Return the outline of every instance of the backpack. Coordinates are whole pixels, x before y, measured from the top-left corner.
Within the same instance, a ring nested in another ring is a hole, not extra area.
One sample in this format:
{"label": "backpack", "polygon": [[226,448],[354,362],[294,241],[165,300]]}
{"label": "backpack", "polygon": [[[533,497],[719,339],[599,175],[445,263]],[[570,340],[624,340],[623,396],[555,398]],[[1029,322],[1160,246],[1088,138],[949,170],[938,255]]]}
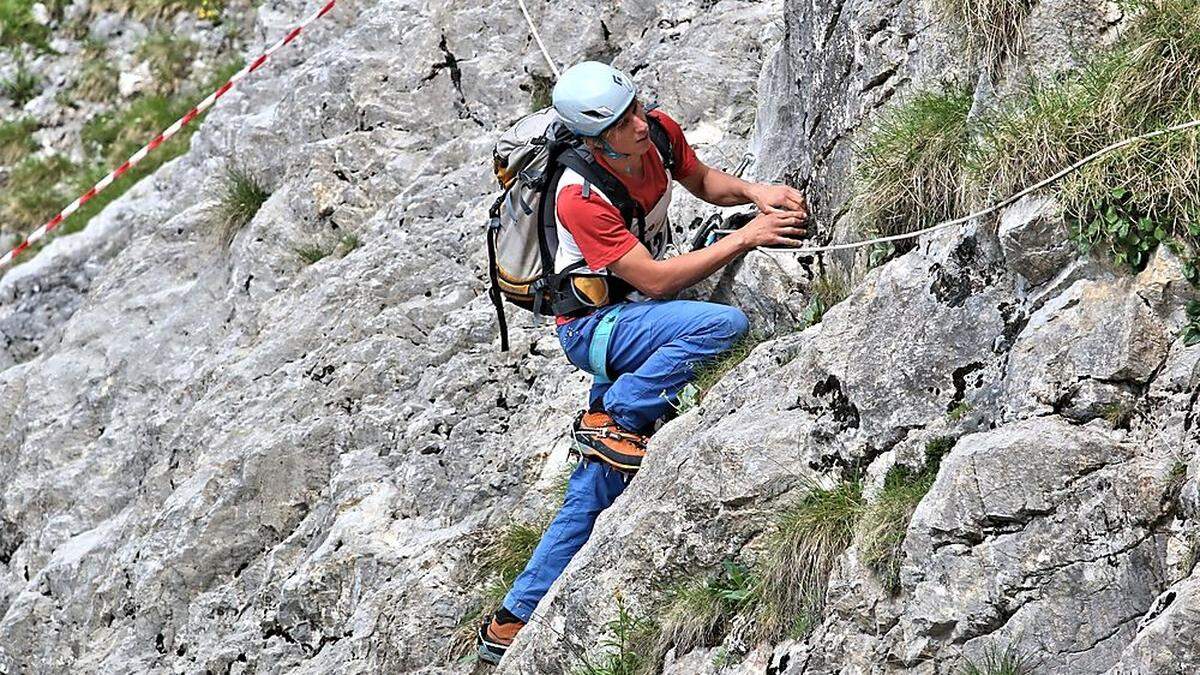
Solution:
{"label": "backpack", "polygon": [[[554,269],[558,242],[555,212],[556,188],[564,170],[570,168],[585,179],[584,190],[594,185],[619,210],[627,226],[642,240],[645,213],[617,177],[596,162],[584,144],[566,129],[553,108],[547,108],[523,117],[501,136],[493,150],[493,166],[501,192],[489,210],[489,220],[486,235],[490,284],[489,295],[496,310],[501,337],[501,351],[509,351],[508,336],[503,300],[540,316],[551,314],[571,316],[594,310],[595,306],[582,302],[568,287],[579,265],[570,267],[557,274]],[[675,169],[673,148],[665,129],[657,119],[648,115],[649,134],[668,171]],[[621,290],[627,292],[633,288],[625,284]]]}

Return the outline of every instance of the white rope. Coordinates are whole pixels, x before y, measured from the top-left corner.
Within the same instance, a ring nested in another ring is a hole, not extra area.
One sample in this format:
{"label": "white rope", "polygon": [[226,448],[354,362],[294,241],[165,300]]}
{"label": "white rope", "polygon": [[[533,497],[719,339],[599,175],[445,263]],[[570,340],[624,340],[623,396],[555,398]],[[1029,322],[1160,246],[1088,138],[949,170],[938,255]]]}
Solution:
{"label": "white rope", "polygon": [[[862,241],[811,247],[761,247],[756,249],[772,253],[806,254],[853,249],[912,238],[935,232],[982,217],[1010,205],[1022,197],[1039,190],[1082,168],[1082,167],[1104,155],[1134,143],[1200,126],[1199,119],[1128,138],[1112,144],[1087,156],[1055,174],[985,209],[908,233],[880,237]],[[736,231],[722,229],[713,232],[718,235],[726,235]]]}
{"label": "white rope", "polygon": [[521,10],[532,34],[553,74],[556,80],[560,77],[560,72],[548,52],[532,19],[528,11],[525,0],[518,0]]}

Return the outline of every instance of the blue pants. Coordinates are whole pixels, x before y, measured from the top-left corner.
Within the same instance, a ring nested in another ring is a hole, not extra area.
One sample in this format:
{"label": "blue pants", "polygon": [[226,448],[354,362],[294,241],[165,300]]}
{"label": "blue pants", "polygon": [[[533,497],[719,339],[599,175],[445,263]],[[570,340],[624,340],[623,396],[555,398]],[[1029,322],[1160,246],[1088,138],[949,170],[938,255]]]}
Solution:
{"label": "blue pants", "polygon": [[[692,379],[695,366],[728,350],[748,329],[748,321],[740,309],[712,303],[687,301],[649,301],[623,304],[609,343],[607,364],[612,383],[594,384],[589,397],[593,405],[602,399],[603,407],[624,429],[649,433],[655,422],[670,410],[680,390]],[[580,460],[569,480],[564,503],[540,541],[524,571],[517,578],[502,605],[527,623],[538,603],[590,535],[595,519],[624,490],[629,477],[601,462]],[[558,336],[570,363],[587,372],[590,341],[600,318],[613,308],[607,308],[559,327]]]}

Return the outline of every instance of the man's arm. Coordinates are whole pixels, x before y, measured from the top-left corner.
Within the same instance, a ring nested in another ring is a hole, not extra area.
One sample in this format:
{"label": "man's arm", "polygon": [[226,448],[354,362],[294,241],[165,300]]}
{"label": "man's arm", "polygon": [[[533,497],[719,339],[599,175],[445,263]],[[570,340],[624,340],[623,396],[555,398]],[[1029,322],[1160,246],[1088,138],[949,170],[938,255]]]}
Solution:
{"label": "man's arm", "polygon": [[806,215],[795,211],[778,211],[760,215],[735,232],[702,249],[663,260],[655,260],[641,242],[616,261],[608,265],[608,269],[649,297],[657,299],[667,298],[707,277],[741,254],[758,246],[769,245],[798,246],[803,243],[793,237],[804,235],[803,223]]}
{"label": "man's arm", "polygon": [[720,206],[732,206],[753,203],[764,213],[771,213],[777,209],[807,213],[807,206],[802,193],[788,186],[751,183],[704,164],[697,160],[698,166],[691,174],[679,180],[693,195],[709,203]]}

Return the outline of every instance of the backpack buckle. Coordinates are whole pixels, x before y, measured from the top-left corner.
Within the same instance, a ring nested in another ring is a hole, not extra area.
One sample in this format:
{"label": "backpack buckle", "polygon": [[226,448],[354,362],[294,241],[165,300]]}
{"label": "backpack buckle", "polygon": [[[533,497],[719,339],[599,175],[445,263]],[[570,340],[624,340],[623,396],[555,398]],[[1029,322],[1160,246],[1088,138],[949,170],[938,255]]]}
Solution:
{"label": "backpack buckle", "polygon": [[545,175],[544,172],[528,170],[523,170],[518,175],[521,182],[534,188],[535,189],[540,190],[545,179]]}

